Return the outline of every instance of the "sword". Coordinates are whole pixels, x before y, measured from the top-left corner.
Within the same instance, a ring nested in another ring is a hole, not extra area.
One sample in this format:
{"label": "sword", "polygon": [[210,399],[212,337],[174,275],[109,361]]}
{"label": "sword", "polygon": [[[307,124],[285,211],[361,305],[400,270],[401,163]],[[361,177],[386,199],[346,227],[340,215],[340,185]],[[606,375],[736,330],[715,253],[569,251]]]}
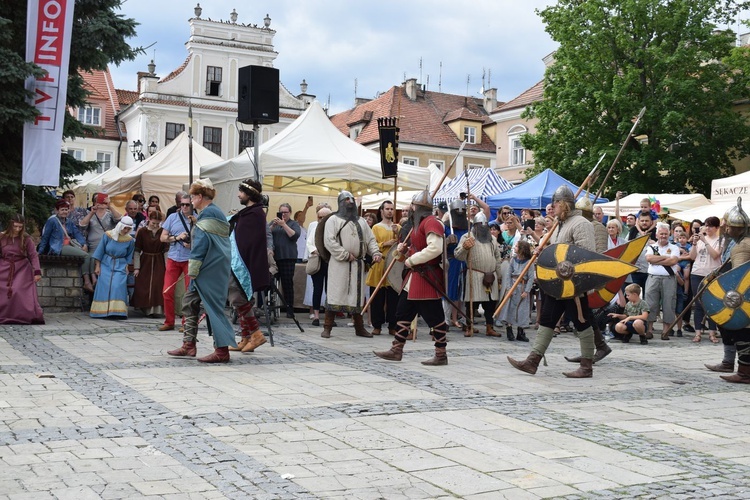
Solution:
{"label": "sword", "polygon": [[727,264],[731,263],[731,258],[730,258],[720,266],[715,272],[711,274],[712,278],[706,281],[704,285],[696,292],[691,300],[685,307],[681,313],[677,316],[671,325],[663,331],[669,332],[682,318],[690,309],[694,303],[702,294],[705,290],[714,280],[718,278],[719,274],[723,273],[724,268]]}

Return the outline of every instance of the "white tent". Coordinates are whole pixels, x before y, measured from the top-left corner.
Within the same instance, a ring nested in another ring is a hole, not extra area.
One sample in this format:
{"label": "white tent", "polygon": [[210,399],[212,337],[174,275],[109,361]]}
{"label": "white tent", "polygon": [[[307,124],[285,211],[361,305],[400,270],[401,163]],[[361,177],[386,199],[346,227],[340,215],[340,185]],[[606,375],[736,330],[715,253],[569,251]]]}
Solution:
{"label": "white tent", "polygon": [[102,173],[85,181],[83,181],[77,184],[72,188],[76,196],[77,202],[80,206],[88,206],[92,197],[94,193],[102,191],[102,185],[116,180],[122,177],[126,173],[118,167],[112,167]]}
{"label": "white tent", "polygon": [[[187,133],[183,132],[169,144],[141,163],[136,167],[126,171],[121,178],[102,184],[102,190],[107,192],[111,196],[134,192],[141,192],[147,197],[154,194],[160,197],[161,203],[161,208],[165,210],[172,205],[175,192],[181,190],[189,181],[189,139]],[[221,157],[208,150],[193,140],[192,144],[193,164],[193,178],[198,180],[201,167],[220,161]]]}
{"label": "white tent", "polygon": [[750,201],[750,172],[745,172],[736,175],[720,179],[713,180],[711,186],[711,200],[713,203],[720,202],[730,202],[735,203],[739,196]]}
{"label": "white tent", "polygon": [[472,193],[483,200],[487,197],[493,195],[498,194],[513,188],[513,185],[499,175],[491,168],[473,168],[457,174],[454,178],[441,186],[434,199],[435,203],[443,201],[448,202],[458,199],[461,193],[467,193],[467,181]]}
{"label": "white tent", "polygon": [[[280,133],[259,147],[259,175],[263,178],[264,192],[284,192],[326,196],[331,192],[336,193],[344,188],[357,196],[365,195],[369,192],[386,192],[394,190],[394,179],[382,179],[379,154],[366,148],[345,136],[332,124],[317,101],[313,101],[307,110]],[[216,203],[223,208],[240,208],[236,197],[238,181],[255,177],[252,149],[248,149],[237,157],[212,164],[201,169],[201,177],[209,177],[217,190]],[[428,169],[398,163],[398,186],[404,189],[424,189],[430,182]]]}
{"label": "white tent", "polygon": [[[385,192],[383,193],[375,193],[366,195],[362,197],[362,208],[366,210],[369,209],[378,209],[383,201],[389,200],[392,201],[394,197],[392,192]],[[423,190],[399,190],[396,199],[396,209],[405,210],[409,207],[414,196]],[[443,175],[439,169],[435,164],[431,163],[427,168],[429,172],[430,180],[429,187],[431,194],[435,188],[440,181]]]}
{"label": "white tent", "polygon": [[721,219],[728,209],[736,205],[736,198],[735,201],[724,201],[716,203],[712,203],[710,202],[705,205],[685,211],[670,213],[670,217],[675,219],[689,222],[696,219],[703,221],[710,216],[715,216]]}
{"label": "white tent", "polygon": [[[637,213],[640,209],[640,200],[651,197],[659,202],[663,214],[667,209],[669,214],[707,205],[711,203],[707,198],[701,194],[647,194],[635,193],[622,198],[619,203],[620,212],[620,216]],[[595,205],[601,207],[604,214],[610,216],[615,215],[615,201]]]}

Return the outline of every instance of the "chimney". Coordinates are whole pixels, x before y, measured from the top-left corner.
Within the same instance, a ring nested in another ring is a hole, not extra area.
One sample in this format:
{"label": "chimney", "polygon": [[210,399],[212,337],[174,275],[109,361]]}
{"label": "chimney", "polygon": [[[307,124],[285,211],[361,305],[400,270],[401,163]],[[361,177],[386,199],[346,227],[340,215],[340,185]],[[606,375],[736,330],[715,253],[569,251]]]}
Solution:
{"label": "chimney", "polygon": [[415,101],[417,98],[417,93],[420,89],[420,85],[417,82],[416,78],[411,78],[404,81],[406,95],[410,100]]}
{"label": "chimney", "polygon": [[497,107],[497,88],[493,88],[485,90],[484,95],[483,108],[489,113]]}

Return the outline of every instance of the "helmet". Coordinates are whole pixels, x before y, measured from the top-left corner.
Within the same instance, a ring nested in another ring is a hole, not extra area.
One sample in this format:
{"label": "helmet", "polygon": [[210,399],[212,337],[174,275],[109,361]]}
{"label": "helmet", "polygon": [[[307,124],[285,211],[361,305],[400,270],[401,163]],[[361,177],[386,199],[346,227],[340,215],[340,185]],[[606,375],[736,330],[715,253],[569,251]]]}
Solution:
{"label": "helmet", "polygon": [[737,227],[746,229],[750,228],[750,218],[741,206],[741,197],[738,197],[736,206],[731,207],[723,216],[726,227]]}
{"label": "helmet", "polygon": [[552,199],[552,203],[559,201],[565,202],[572,209],[575,205],[575,196],[571,189],[566,185],[562,185],[557,188],[553,195]]}
{"label": "helmet", "polygon": [[584,211],[593,212],[593,204],[591,200],[588,196],[584,196],[578,200],[575,204],[575,208]]}
{"label": "helmet", "polygon": [[483,211],[482,213],[481,211],[475,215],[473,219],[473,223],[476,224],[487,224],[487,218]]}
{"label": "helmet", "polygon": [[354,203],[355,199],[352,193],[344,190],[339,193],[337,201],[340,206],[346,199],[351,199]]}
{"label": "helmet", "polygon": [[421,191],[415,195],[412,200],[412,204],[419,207],[426,207],[430,209],[430,212],[433,208],[433,201],[429,191],[425,189],[425,190]]}

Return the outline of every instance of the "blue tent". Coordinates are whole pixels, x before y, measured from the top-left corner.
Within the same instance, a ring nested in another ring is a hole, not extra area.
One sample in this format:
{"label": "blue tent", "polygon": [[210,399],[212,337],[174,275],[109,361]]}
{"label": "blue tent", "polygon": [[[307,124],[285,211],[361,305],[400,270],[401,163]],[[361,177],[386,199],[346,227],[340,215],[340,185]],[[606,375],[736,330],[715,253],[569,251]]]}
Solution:
{"label": "blue tent", "polygon": [[[568,185],[574,194],[578,190],[577,186],[551,170],[547,169],[536,176],[513,188],[498,194],[487,197],[485,201],[494,212],[506,204],[517,210],[529,208],[543,211],[550,202],[556,189],[563,184]],[[595,203],[603,203],[610,200],[599,198]],[[589,198],[594,199],[594,194],[588,194]],[[586,195],[582,193],[578,199]]]}

